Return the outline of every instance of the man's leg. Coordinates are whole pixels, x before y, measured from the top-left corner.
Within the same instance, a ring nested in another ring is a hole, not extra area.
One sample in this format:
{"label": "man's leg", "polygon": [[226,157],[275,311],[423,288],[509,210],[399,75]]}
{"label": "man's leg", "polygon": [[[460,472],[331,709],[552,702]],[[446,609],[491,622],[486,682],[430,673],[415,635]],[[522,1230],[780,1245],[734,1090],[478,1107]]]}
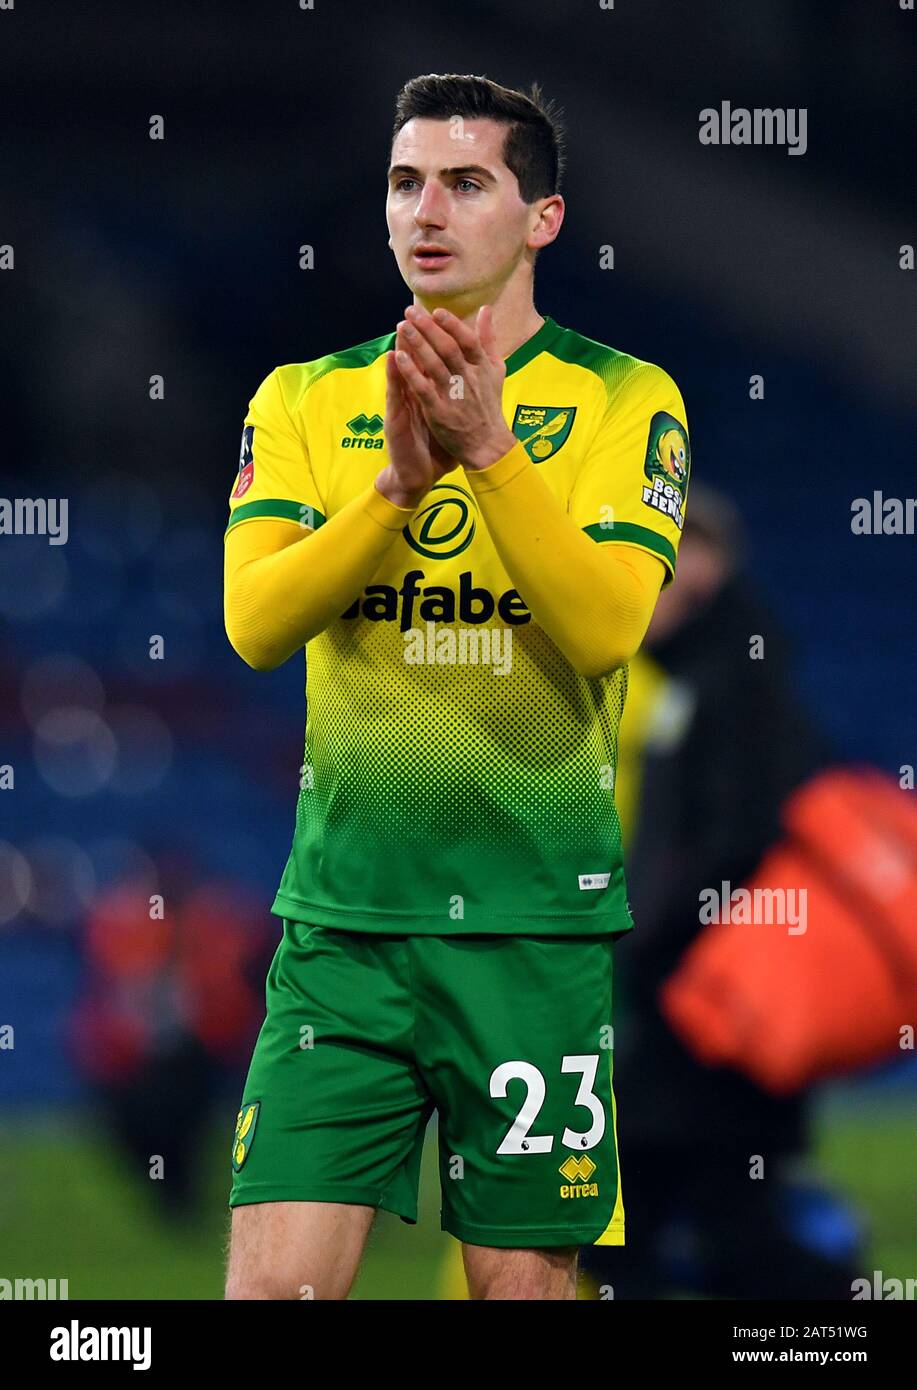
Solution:
{"label": "man's leg", "polygon": [[416,1222],[418,1181],[425,1128],[432,1106],[413,1060],[413,1011],[406,949],[402,938],[337,931],[287,920],[267,981],[267,1009],[242,1094],[230,1154],[233,1172],[229,1203],[233,1211],[225,1297],[232,1299],[341,1299],[347,1297],[376,1208],[382,1208]]}
{"label": "man's leg", "polygon": [[463,1243],[465,1265],[474,1298],[575,1298],[576,1248],[594,1243],[623,1245],[624,1218],[617,1158],[611,1048],[612,944],[610,938],[468,936],[411,938],[414,989],[417,1000],[416,1054],[425,1084],[439,1112],[439,1146],[443,1228]]}
{"label": "man's leg", "polygon": [[226,1300],[345,1300],[349,1294],[375,1213],[373,1207],[329,1202],[295,1201],[274,1201],[233,1207],[225,1295]]}
{"label": "man's leg", "polygon": [[462,1247],[470,1298],[481,1300],[576,1300],[577,1247],[556,1247],[540,1249],[510,1249],[471,1245],[464,1243]]}

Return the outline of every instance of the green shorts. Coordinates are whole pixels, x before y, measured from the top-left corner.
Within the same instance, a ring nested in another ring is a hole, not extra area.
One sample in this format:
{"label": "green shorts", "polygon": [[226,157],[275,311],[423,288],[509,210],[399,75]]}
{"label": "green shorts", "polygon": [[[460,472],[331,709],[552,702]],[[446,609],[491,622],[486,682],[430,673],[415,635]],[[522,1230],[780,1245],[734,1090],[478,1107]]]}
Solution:
{"label": "green shorts", "polygon": [[266,981],[267,1014],[255,1046],[233,1140],[230,1206],[273,1201],[328,1201],[381,1207],[416,1222],[420,1160],[428,1119],[438,1111],[442,1228],[466,1243],[508,1248],[625,1244],[613,1092],[612,937],[440,936],[360,933],[287,921]]}

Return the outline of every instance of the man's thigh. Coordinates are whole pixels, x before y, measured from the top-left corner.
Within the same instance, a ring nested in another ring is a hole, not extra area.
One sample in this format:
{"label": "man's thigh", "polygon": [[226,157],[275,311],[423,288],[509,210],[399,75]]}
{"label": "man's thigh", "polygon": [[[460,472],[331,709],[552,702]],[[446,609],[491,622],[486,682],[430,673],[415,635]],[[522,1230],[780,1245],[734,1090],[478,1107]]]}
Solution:
{"label": "man's thigh", "polygon": [[376,1210],[371,1207],[335,1203],[282,1201],[237,1206],[233,1208],[225,1292],[226,1300],[343,1300],[348,1296]]}
{"label": "man's thigh", "polygon": [[617,1150],[612,1072],[612,942],[610,938],[463,937],[413,938],[418,1018],[417,1053],[420,1070],[439,1111],[443,1227],[466,1244],[518,1252],[568,1248],[592,1243],[624,1244],[624,1218]]}
{"label": "man's thigh", "polygon": [[[233,1180],[228,1204],[234,1209],[233,1232],[250,1234],[253,1250],[274,1249],[288,1287],[291,1275],[304,1284],[313,1283],[299,1253],[315,1238],[321,1246],[328,1229],[355,1241],[364,1217],[345,1218],[326,1208],[371,1211],[381,1206],[416,1222],[417,1189],[424,1132],[432,1106],[413,1061],[413,1011],[404,941],[320,928],[285,920],[283,935],[267,977],[267,1014],[255,1046],[236,1121],[231,1153]],[[289,1243],[289,1260],[279,1254],[278,1242]],[[242,1278],[234,1254],[232,1278]]]}

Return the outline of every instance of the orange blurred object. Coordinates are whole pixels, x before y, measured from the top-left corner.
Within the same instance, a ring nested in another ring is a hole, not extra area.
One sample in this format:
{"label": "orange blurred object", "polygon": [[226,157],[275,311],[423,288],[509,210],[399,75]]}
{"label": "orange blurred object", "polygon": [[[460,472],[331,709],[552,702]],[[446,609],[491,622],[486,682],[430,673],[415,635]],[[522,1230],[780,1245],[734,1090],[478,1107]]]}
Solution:
{"label": "orange blurred object", "polygon": [[178,958],[184,987],[188,995],[192,1030],[211,1053],[233,1059],[241,1043],[246,1043],[263,1014],[261,994],[255,993],[245,978],[246,965],[264,940],[260,924],[264,914],[259,905],[241,894],[239,889],[210,883],[198,889],[183,902],[179,911]]}
{"label": "orange blurred object", "polygon": [[263,987],[247,978],[268,937],[263,906],[235,883],[211,880],[167,902],[149,896],[149,885],[133,880],[111,886],[98,896],[88,917],[86,933],[88,971],[85,993],[72,1018],[72,1042],[81,1068],[94,1079],[123,1083],[141,1070],[163,1048],[174,1048],[176,1036],[195,1037],[216,1061],[235,1066],[250,1048],[263,1014]]}
{"label": "orange blurred object", "polygon": [[98,896],[89,915],[86,934],[87,949],[93,966],[111,976],[122,978],[146,977],[162,967],[169,958],[172,941],[172,928],[164,915],[151,915],[158,911],[144,886],[130,881],[114,885]]}
{"label": "orange blurred object", "polygon": [[751,881],[743,885],[755,903],[804,903],[804,929],[761,919],[714,921],[704,928],[658,993],[661,1012],[686,1047],[707,1065],[735,1067],[772,1094],[789,1094],[814,1082],[900,1055],[902,1032],[917,1021],[917,809],[911,793],[875,769],[831,769],[804,785],[786,802],[782,817],[789,837],[766,854]]}

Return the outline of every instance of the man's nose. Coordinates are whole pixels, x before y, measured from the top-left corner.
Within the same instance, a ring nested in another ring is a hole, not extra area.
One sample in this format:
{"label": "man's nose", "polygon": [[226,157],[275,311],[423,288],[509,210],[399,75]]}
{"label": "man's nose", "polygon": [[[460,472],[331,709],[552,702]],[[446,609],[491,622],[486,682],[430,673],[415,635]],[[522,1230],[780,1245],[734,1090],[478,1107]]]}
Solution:
{"label": "man's nose", "polygon": [[415,209],[414,217],[419,226],[426,226],[432,224],[443,226],[445,222],[446,208],[446,192],[436,181],[428,181],[424,186],[421,196]]}

